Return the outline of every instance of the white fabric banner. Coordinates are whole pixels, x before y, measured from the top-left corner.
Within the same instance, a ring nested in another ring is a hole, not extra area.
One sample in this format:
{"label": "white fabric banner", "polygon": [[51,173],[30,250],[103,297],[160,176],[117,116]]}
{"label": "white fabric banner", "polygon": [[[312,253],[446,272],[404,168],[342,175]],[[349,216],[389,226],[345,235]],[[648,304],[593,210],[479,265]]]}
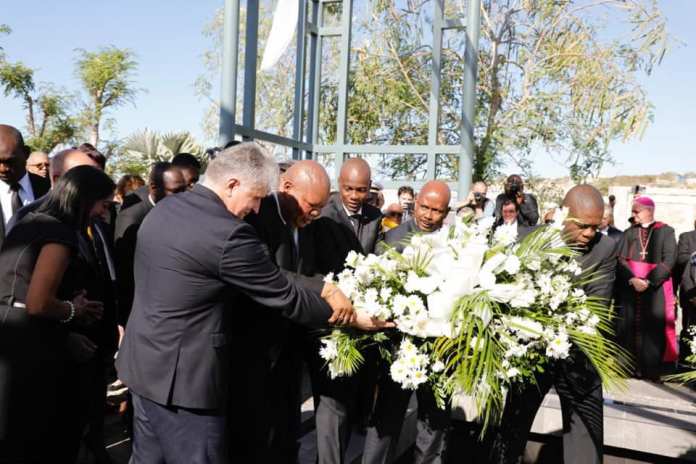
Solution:
{"label": "white fabric banner", "polygon": [[299,4],[298,0],[278,0],[275,11],[271,28],[264,52],[260,71],[264,72],[268,71],[274,67],[288,47],[295,33],[299,11]]}

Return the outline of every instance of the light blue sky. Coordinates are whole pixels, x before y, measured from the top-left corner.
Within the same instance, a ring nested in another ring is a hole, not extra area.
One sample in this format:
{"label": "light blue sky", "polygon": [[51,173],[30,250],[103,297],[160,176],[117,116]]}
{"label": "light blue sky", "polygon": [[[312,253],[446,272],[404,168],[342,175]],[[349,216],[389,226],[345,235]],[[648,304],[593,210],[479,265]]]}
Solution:
{"label": "light blue sky", "polygon": [[[37,80],[51,82],[72,91],[79,86],[74,74],[74,49],[83,48],[91,50],[106,45],[130,48],[136,52],[139,65],[136,81],[138,86],[148,90],[137,98],[137,106],[126,106],[111,113],[117,122],[116,131],[120,138],[145,127],[164,131],[187,130],[202,139],[201,121],[207,103],[195,97],[193,83],[202,70],[201,54],[210,45],[201,32],[223,0],[121,0],[117,2],[102,0],[64,0],[60,2],[25,0],[21,2],[5,1],[0,12],[0,23],[9,24],[13,30],[12,35],[0,37],[0,41],[11,61],[20,60],[31,67],[38,68]],[[660,4],[668,20],[670,32],[686,44],[672,51],[644,84],[650,99],[655,107],[655,121],[647,130],[643,138],[626,144],[616,144],[611,148],[617,164],[604,170],[605,175],[696,171],[696,58],[696,28],[692,25],[696,14],[696,0],[662,0]],[[23,128],[25,124],[20,102],[0,96],[0,121]],[[544,156],[538,156],[535,163],[536,172],[546,176],[566,175],[566,168]]]}

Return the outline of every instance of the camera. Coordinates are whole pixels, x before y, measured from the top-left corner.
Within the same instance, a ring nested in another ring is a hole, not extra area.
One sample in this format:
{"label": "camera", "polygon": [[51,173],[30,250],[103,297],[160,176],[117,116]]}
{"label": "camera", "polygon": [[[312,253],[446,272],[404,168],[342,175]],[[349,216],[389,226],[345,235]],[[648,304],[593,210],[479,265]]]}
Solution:
{"label": "camera", "polygon": [[506,187],[506,191],[507,195],[513,198],[522,193],[523,189],[523,185],[522,183],[515,180],[513,180],[508,183]]}

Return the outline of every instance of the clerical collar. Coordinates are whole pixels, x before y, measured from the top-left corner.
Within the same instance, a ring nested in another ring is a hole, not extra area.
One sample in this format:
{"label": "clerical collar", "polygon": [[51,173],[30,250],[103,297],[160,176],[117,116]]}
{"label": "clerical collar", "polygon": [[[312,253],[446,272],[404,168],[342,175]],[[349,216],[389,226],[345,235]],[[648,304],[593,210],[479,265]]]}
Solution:
{"label": "clerical collar", "polygon": [[154,207],[156,203],[150,194],[148,194],[148,199],[151,205]]}
{"label": "clerical collar", "polygon": [[639,226],[646,229],[649,228],[654,224],[655,224],[656,221],[653,221],[647,224],[642,224]]}
{"label": "clerical collar", "polygon": [[341,199],[341,204],[348,217],[351,217],[357,214],[358,215],[362,216],[362,211],[363,209],[361,205],[360,209],[355,213],[353,213],[348,210],[342,200]]}

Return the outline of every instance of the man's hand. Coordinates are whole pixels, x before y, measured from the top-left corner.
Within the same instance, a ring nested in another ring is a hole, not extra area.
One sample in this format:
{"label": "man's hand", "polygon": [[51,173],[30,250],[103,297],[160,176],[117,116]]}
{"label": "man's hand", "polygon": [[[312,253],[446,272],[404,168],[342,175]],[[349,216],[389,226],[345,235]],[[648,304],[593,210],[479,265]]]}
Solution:
{"label": "man's hand", "polygon": [[331,283],[325,283],[324,287],[321,294],[322,298],[331,306],[333,313],[328,322],[331,324],[340,325],[349,325],[353,323],[356,316],[351,302],[338,287]]}
{"label": "man's hand", "polygon": [[647,290],[649,286],[647,281],[643,279],[637,278],[634,277],[629,280],[629,284],[635,288],[636,292],[641,293]]}
{"label": "man's hand", "polygon": [[374,317],[372,317],[360,311],[355,311],[356,319],[351,325],[356,328],[366,331],[374,331],[392,328],[396,328],[396,324],[393,322],[383,321]]}
{"label": "man's hand", "polygon": [[525,196],[523,192],[517,192],[516,197],[516,201],[518,205],[521,205],[523,203],[524,203]]}

